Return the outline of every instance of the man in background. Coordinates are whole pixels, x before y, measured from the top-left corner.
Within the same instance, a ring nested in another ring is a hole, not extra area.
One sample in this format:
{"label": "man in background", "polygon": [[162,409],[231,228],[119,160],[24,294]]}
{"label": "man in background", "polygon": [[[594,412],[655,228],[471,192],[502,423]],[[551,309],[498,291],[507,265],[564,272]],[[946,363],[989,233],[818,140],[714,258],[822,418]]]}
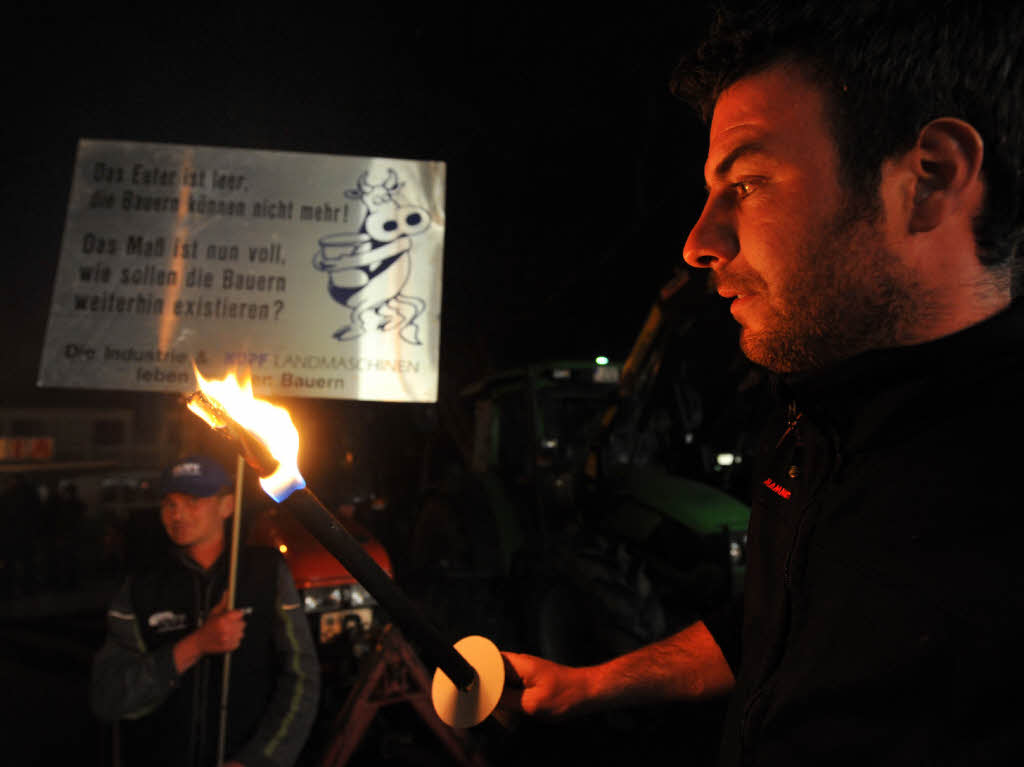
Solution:
{"label": "man in background", "polygon": [[231,653],[227,724],[224,753],[228,765],[283,767],[294,764],[315,720],[319,694],[319,666],[312,638],[291,576],[280,555],[270,548],[242,547],[238,554],[235,608],[226,609],[230,559],[226,546],[226,524],[235,507],[231,479],[217,462],[206,456],[190,456],[167,468],[162,477],[161,520],[171,544],[166,557],[154,562],[145,574],[129,578],[116,595],[108,613],[108,635],[93,665],[91,698],[94,711],[104,721],[120,720],[125,764],[212,767],[218,758],[224,656]]}

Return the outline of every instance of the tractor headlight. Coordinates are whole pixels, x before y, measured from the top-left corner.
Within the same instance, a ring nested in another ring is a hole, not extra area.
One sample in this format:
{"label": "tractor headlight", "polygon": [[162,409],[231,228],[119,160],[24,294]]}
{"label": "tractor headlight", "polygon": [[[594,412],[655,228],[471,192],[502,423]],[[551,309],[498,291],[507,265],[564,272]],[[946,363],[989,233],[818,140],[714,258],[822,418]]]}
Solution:
{"label": "tractor headlight", "polygon": [[373,606],[377,603],[370,594],[359,583],[338,586],[318,587],[303,590],[302,594],[304,610],[308,613],[313,613],[357,607]]}

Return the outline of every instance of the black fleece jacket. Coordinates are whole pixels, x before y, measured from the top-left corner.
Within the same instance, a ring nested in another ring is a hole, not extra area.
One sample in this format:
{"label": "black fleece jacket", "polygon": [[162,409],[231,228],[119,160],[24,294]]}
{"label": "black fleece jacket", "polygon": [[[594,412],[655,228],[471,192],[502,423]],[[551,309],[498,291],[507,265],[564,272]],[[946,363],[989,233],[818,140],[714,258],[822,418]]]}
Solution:
{"label": "black fleece jacket", "polygon": [[1024,527],[1024,302],[1019,301],[998,316],[948,337],[918,346],[867,353],[823,373],[779,385],[784,405],[764,437],[755,479],[743,607],[705,620],[738,678],[722,737],[721,764],[975,765],[1012,763],[1020,758],[1019,733],[1023,720],[1024,566],[1019,548]]}

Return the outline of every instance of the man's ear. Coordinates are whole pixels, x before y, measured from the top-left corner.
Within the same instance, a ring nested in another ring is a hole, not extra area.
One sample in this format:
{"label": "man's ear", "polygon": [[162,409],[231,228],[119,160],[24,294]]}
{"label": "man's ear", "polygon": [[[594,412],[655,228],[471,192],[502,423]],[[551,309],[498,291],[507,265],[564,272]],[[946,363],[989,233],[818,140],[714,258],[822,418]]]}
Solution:
{"label": "man's ear", "polygon": [[981,170],[984,152],[983,140],[975,128],[967,122],[955,118],[943,117],[931,121],[920,131],[917,142],[905,157],[916,180],[909,226],[911,233],[930,231],[938,226],[946,217],[969,205],[968,216],[974,216],[975,208],[981,201]]}
{"label": "man's ear", "polygon": [[234,514],[234,493],[228,493],[218,497],[218,513],[222,519],[226,519]]}

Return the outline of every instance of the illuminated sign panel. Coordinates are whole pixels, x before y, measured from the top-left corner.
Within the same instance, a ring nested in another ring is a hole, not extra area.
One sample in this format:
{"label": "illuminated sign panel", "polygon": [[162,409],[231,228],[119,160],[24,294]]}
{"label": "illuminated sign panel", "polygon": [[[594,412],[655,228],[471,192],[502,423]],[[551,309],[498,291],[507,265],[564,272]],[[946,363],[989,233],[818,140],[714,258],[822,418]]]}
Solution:
{"label": "illuminated sign panel", "polygon": [[219,377],[232,370],[250,370],[258,395],[422,402],[437,401],[444,227],[445,164],[435,162],[147,143],[82,140],[79,145],[38,382],[40,386],[184,392],[194,390],[193,360],[207,377]]}

